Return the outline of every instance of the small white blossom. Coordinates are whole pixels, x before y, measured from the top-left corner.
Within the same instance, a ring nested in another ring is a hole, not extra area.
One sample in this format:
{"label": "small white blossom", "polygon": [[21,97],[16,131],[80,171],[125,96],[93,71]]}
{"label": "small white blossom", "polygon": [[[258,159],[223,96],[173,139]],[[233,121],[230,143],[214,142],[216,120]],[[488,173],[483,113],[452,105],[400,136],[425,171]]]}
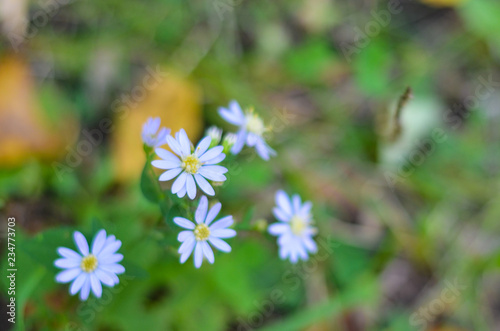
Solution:
{"label": "small white blossom", "polygon": [[222,135],[222,129],[219,128],[215,126],[212,126],[206,130],[206,135],[212,139],[211,144],[211,146],[214,146],[220,143]]}
{"label": "small white blossom", "polygon": [[207,180],[222,182],[226,180],[224,174],[228,171],[226,167],[216,165],[226,158],[221,145],[209,149],[211,142],[211,137],[202,138],[192,153],[191,143],[183,128],[176,135],[175,140],[172,136],[167,136],[167,142],[173,153],[161,148],[156,148],[156,154],[163,160],[156,160],[152,161],[152,165],[157,168],[167,170],[159,178],[160,181],[167,181],[177,177],[172,186],[171,192],[182,198],[187,194],[191,200],[195,199],[197,191],[195,181],[206,194],[213,196],[215,192],[213,188]]}
{"label": "small white blossom", "polygon": [[123,259],[123,255],[116,253],[121,246],[121,241],[116,239],[113,235],[107,236],[105,230],[100,230],[94,237],[91,250],[85,238],[82,233],[75,231],[73,237],[79,252],[63,247],[59,247],[57,251],[62,257],[54,262],[55,266],[64,270],[57,274],[56,281],[60,283],[65,283],[72,282],[70,289],[70,294],[74,295],[79,292],[81,301],[87,300],[91,289],[96,297],[100,298],[102,294],[102,284],[112,287],[120,282],[117,275],[125,272],[125,268],[118,263]]}
{"label": "small white blossom", "polygon": [[174,217],[174,222],[179,226],[188,230],[179,233],[178,237],[178,241],[182,243],[178,251],[181,255],[180,262],[183,263],[187,260],[194,250],[194,264],[196,268],[200,268],[204,257],[212,264],[214,261],[214,254],[209,243],[220,251],[227,252],[231,252],[231,247],[222,239],[236,237],[236,230],[226,228],[233,224],[233,220],[232,216],[227,216],[222,218],[210,225],[217,216],[221,209],[221,204],[217,203],[208,211],[208,200],[206,196],[202,196],[195,214],[195,220],[196,224],[186,218],[178,217]]}
{"label": "small white blossom", "polygon": [[289,259],[292,263],[296,263],[299,259],[308,260],[308,253],[315,253],[318,247],[312,238],[316,233],[316,229],[312,225],[312,218],[311,214],[312,202],[306,202],[302,204],[300,196],[296,194],[290,199],[286,193],[280,190],[276,194],[276,206],[273,210],[273,214],[277,218],[279,222],[271,224],[268,229],[269,233],[278,237],[279,253],[281,259]]}
{"label": "small white blossom", "polygon": [[262,120],[252,109],[248,110],[244,113],[238,103],[234,100],[229,103],[229,108],[220,107],[218,111],[221,117],[225,119],[228,122],[239,127],[238,133],[236,135],[236,140],[231,149],[231,154],[237,154],[241,151],[245,144],[250,147],[255,147],[258,155],[265,160],[269,160],[270,156],[275,156],[276,152],[264,141],[263,134],[268,130],[265,126]]}
{"label": "small white blossom", "polygon": [[166,143],[166,138],[170,133],[171,130],[166,128],[161,128],[159,132],[157,131],[160,127],[161,118],[157,117],[155,118],[149,117],[143,126],[142,131],[142,139],[145,144],[150,147],[158,147]]}

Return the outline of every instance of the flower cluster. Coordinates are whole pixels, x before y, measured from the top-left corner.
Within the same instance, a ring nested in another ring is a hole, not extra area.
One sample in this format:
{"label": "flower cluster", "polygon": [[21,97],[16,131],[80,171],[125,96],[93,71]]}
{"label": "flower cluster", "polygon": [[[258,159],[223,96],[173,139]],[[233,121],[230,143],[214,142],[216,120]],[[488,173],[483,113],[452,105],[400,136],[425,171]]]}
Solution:
{"label": "flower cluster", "polygon": [[[209,128],[205,136],[194,147],[185,130],[181,129],[171,137],[169,128],[160,128],[160,118],[148,118],[142,129],[142,138],[148,158],[147,165],[163,170],[158,179],[159,183],[173,180],[170,191],[179,198],[188,197],[188,207],[197,196],[198,188],[210,197],[215,195],[214,185],[226,181],[227,168],[219,164],[224,161],[228,152],[236,155],[246,146],[254,148],[261,159],[268,160],[277,153],[265,142],[264,135],[269,129],[258,115],[251,108],[244,112],[236,101],[231,101],[228,108],[221,107],[218,111],[221,117],[238,128],[237,133],[226,133],[223,138],[223,131],[216,127]],[[91,290],[98,299],[102,294],[102,285],[112,287],[119,283],[118,274],[125,273],[125,268],[119,263],[124,257],[116,251],[121,247],[121,242],[112,235],[107,235],[105,230],[100,230],[95,236],[90,249],[86,239],[79,231],[74,232],[74,240],[79,252],[60,246],[57,251],[61,257],[54,262],[55,266],[64,270],[57,274],[56,281],[60,283],[71,283],[69,291],[72,296],[79,292],[81,300],[87,300]],[[193,254],[194,267],[200,268],[205,258],[212,265],[215,260],[213,248],[226,253],[231,252],[231,246],[224,240],[235,237],[237,232],[229,227],[233,225],[233,219],[231,215],[216,219],[222,208],[221,202],[214,202],[210,208],[207,196],[202,195],[198,203],[193,219],[177,216],[172,219],[175,224],[184,229],[178,233],[180,263],[184,263]],[[317,252],[317,246],[312,237],[316,234],[311,215],[312,204],[308,202],[302,203],[300,196],[296,194],[290,198],[284,191],[277,191],[276,196],[276,206],[272,211],[278,222],[270,225],[267,230],[270,234],[278,237],[279,255],[281,259],[287,259],[294,263],[301,259],[308,260],[308,254]],[[159,147],[167,144],[170,150]]]}

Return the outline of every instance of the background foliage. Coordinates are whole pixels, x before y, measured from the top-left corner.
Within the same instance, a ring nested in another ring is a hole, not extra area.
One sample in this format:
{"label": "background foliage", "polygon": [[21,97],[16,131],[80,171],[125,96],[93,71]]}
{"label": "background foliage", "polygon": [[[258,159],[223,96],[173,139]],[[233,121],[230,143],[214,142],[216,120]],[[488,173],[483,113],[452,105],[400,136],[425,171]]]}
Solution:
{"label": "background foliage", "polygon": [[[499,109],[500,3],[494,0],[449,0],[401,1],[399,13],[390,13],[388,1],[253,1],[233,0],[183,1],[150,0],[55,1],[2,1],[2,36],[0,47],[0,210],[2,225],[2,281],[5,285],[5,219],[16,216],[18,329],[37,330],[468,330],[500,330],[499,169]],[[274,127],[270,138],[279,155],[267,163],[248,153],[239,158],[218,194],[224,213],[235,217],[238,236],[231,241],[231,254],[217,254],[215,263],[196,270],[190,261],[180,266],[171,218],[175,212],[149,202],[141,192],[140,180],[145,158],[139,132],[147,116],[161,116],[163,124],[175,130],[184,127],[193,141],[201,137],[205,128],[213,124],[229,129],[215,111],[234,97],[244,106],[252,105]],[[102,299],[80,303],[65,286],[54,283],[56,246],[72,246],[71,233],[77,228],[89,238],[102,226],[121,240],[126,271],[117,287],[105,291]],[[263,231],[263,220],[270,223],[275,190],[282,188],[314,202],[320,252],[308,262],[293,266],[278,259],[275,240]],[[155,69],[158,84],[141,95],[136,90]],[[413,96],[395,116],[396,102],[409,85]],[[2,287],[2,307],[6,302],[6,285]],[[2,318],[2,330],[12,326]],[[102,130],[103,123],[111,124],[110,130]],[[90,152],[81,145],[90,141]]]}

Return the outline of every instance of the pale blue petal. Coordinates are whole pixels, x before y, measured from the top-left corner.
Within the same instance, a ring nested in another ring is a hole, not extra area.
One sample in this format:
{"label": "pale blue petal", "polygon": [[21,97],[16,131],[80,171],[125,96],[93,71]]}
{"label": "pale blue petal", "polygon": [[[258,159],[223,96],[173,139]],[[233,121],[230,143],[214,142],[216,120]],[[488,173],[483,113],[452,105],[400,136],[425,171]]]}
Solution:
{"label": "pale blue petal", "polygon": [[208,225],[212,222],[219,213],[221,209],[221,203],[216,203],[216,204],[212,206],[212,207],[208,213],[205,222],[205,224]]}
{"label": "pale blue petal", "polygon": [[191,230],[195,228],[195,224],[189,220],[185,218],[181,217],[176,217],[173,219],[174,223],[183,228],[189,229]]}
{"label": "pale blue petal", "polygon": [[242,149],[245,143],[247,134],[246,130],[242,129],[237,133],[235,144],[234,142],[234,144],[231,149],[231,153],[235,155],[239,153]]}
{"label": "pale blue petal", "polygon": [[205,178],[199,174],[195,174],[194,177],[199,187],[207,194],[211,196],[213,196],[215,195],[215,191]]}
{"label": "pale blue petal", "polygon": [[193,176],[194,175],[188,174],[186,178],[186,188],[188,196],[191,200],[194,200],[196,196],[197,191],[195,182]]}
{"label": "pale blue petal", "polygon": [[223,252],[230,252],[231,250],[231,248],[229,244],[228,244],[224,241],[223,240],[213,236],[210,236],[208,240],[214,247]]}
{"label": "pale blue petal", "polygon": [[197,224],[203,223],[205,220],[207,214],[208,208],[208,200],[206,196],[202,196],[199,202],[195,215],[195,220]]}
{"label": "pale blue petal", "polygon": [[193,232],[189,230],[184,230],[186,231],[181,231],[178,235],[177,239],[179,242],[183,242],[189,238],[192,237],[194,238],[194,236]]}
{"label": "pale blue petal", "polygon": [[101,266],[102,270],[109,272],[115,273],[116,274],[120,274],[124,272],[125,272],[125,268],[122,265],[118,264],[114,263],[116,264],[110,264]]}
{"label": "pale blue petal", "polygon": [[289,197],[288,196],[283,190],[279,190],[276,194],[276,198],[275,196],[277,206],[283,210],[287,215],[288,216],[292,216],[293,214],[292,208]]}
{"label": "pale blue petal", "polygon": [[90,278],[88,277],[87,276],[80,292],[80,299],[83,301],[87,300],[90,292]]}
{"label": "pale blue petal", "polygon": [[235,230],[231,229],[219,229],[211,231],[211,235],[215,237],[222,238],[231,238],[235,236],[237,234]]}
{"label": "pale blue petal", "polygon": [[215,181],[224,181],[227,179],[226,176],[225,176],[219,172],[208,169],[215,166],[203,166],[199,169],[198,173],[204,177],[210,180]]}
{"label": "pale blue petal", "polygon": [[99,268],[94,272],[94,273],[98,280],[101,282],[105,285],[110,287],[115,285],[114,279],[113,278],[109,273],[104,271]]}
{"label": "pale blue petal", "polygon": [[207,242],[205,241],[201,242],[201,243],[204,255],[211,264],[215,263],[214,262],[214,254],[211,248]]}
{"label": "pale blue petal", "polygon": [[153,160],[151,163],[154,167],[165,170],[172,169],[180,168],[181,164],[181,162],[180,160],[176,161],[164,160]]}
{"label": "pale blue petal", "polygon": [[96,234],[93,240],[92,249],[92,254],[97,255],[100,253],[103,248],[107,238],[106,231],[103,229]]}
{"label": "pale blue petal", "polygon": [[193,236],[187,238],[181,245],[178,250],[179,255],[180,254],[183,254],[187,252],[188,251],[192,251],[195,243],[196,241],[194,235],[191,235]]}
{"label": "pale blue petal", "polygon": [[194,154],[198,157],[206,152],[209,147],[211,143],[211,138],[207,136],[200,141],[195,149],[195,150]]}
{"label": "pale blue petal", "polygon": [[175,154],[182,156],[184,156],[184,154],[182,152],[181,146],[179,144],[172,136],[167,136],[167,141],[168,145]]}
{"label": "pale blue petal", "polygon": [[203,250],[202,246],[200,242],[197,242],[195,247],[194,258],[194,263],[196,268],[200,268],[202,264],[203,256]]}
{"label": "pale blue petal", "polygon": [[66,269],[79,267],[81,263],[81,257],[77,258],[63,258],[55,260],[54,264],[56,267]]}
{"label": "pale blue petal", "polygon": [[216,157],[212,159],[208,160],[203,163],[206,165],[213,165],[219,163],[225,159],[226,157],[226,156],[223,152]]}
{"label": "pale blue petal", "polygon": [[300,196],[297,194],[296,194],[292,196],[292,200],[293,212],[295,214],[299,214],[301,209],[301,205],[302,205]]}
{"label": "pale blue petal", "polygon": [[123,255],[121,254],[110,254],[99,258],[99,264],[102,265],[115,263],[119,262],[123,260]]}
{"label": "pale blue petal", "polygon": [[70,293],[71,295],[75,295],[81,289],[88,277],[88,274],[83,272],[82,273],[78,275],[78,276],[73,282],[70,287]]}
{"label": "pale blue petal", "polygon": [[280,223],[273,223],[275,224],[271,224],[268,228],[268,231],[270,234],[278,236],[283,234],[286,232],[290,231],[290,228],[288,224]]}
{"label": "pale blue petal", "polygon": [[170,161],[168,162],[176,163],[180,164],[181,161],[180,161],[179,157],[169,151],[166,150],[162,148],[156,148],[155,151],[158,156],[165,161]]}
{"label": "pale blue petal", "polygon": [[85,256],[89,255],[89,247],[86,239],[83,235],[83,234],[77,231],[75,231],[74,234],[74,240],[78,248],[83,256]]}
{"label": "pale blue petal", "polygon": [[227,216],[225,217],[224,217],[214,223],[209,227],[210,231],[213,231],[219,229],[225,228],[233,224],[233,220],[232,216]]}
{"label": "pale blue petal", "polygon": [[159,180],[160,181],[166,181],[170,180],[174,178],[181,173],[182,169],[183,168],[179,168],[175,169],[172,169],[167,171],[160,175]]}
{"label": "pale blue petal", "polygon": [[215,158],[219,156],[218,155],[222,153],[223,149],[223,146],[217,146],[210,149],[200,156],[199,159],[201,162],[205,162]]}
{"label": "pale blue petal", "polygon": [[272,211],[274,216],[280,221],[283,222],[289,222],[291,216],[289,216],[281,209],[277,207],[274,207]]}
{"label": "pale blue petal", "polygon": [[95,274],[96,273],[91,273],[90,276],[90,281],[92,290],[94,294],[97,298],[100,298],[102,294],[102,287],[101,283]]}
{"label": "pale blue petal", "polygon": [[175,194],[179,192],[183,187],[185,187],[187,177],[187,173],[183,172],[182,172],[180,176],[175,180],[171,190],[173,194]]}
{"label": "pale blue petal", "polygon": [[104,247],[97,257],[99,258],[108,256],[109,255],[114,253],[121,247],[122,243],[120,240],[114,240],[114,241]]}
{"label": "pale blue petal", "polygon": [[67,269],[63,271],[62,271],[56,275],[56,281],[60,283],[67,283],[71,281],[77,277],[82,271],[78,266],[77,268]]}
{"label": "pale blue petal", "polygon": [[66,258],[71,259],[77,259],[77,260],[82,258],[82,256],[78,253],[73,250],[69,249],[65,247],[59,247],[57,250],[60,255]]}
{"label": "pale blue petal", "polygon": [[183,155],[190,155],[191,153],[191,143],[184,129],[180,129],[178,139]]}

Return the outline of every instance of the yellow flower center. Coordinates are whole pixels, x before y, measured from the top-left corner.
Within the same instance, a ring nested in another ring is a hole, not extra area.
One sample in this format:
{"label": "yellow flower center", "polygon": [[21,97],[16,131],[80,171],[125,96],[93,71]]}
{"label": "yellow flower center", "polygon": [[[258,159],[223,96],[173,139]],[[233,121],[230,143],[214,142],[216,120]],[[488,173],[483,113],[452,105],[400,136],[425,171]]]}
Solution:
{"label": "yellow flower center", "polygon": [[89,254],[89,255],[83,258],[81,262],[81,269],[85,272],[89,273],[93,271],[97,268],[98,264],[98,261],[95,255],[91,254]]}
{"label": "yellow flower center", "polygon": [[266,131],[266,129],[262,120],[258,115],[253,112],[253,109],[250,109],[247,113],[245,117],[246,119],[246,129],[250,132],[251,132],[260,136],[261,135]]}
{"label": "yellow flower center", "polygon": [[292,231],[295,235],[301,235],[306,228],[307,228],[308,223],[302,218],[298,216],[294,216],[290,221],[290,227]]}
{"label": "yellow flower center", "polygon": [[196,155],[192,154],[183,158],[181,166],[187,173],[192,174],[196,174],[201,166],[202,164]]}
{"label": "yellow flower center", "polygon": [[200,241],[207,240],[210,235],[210,231],[206,224],[201,223],[196,226],[194,230],[194,234],[197,241]]}

